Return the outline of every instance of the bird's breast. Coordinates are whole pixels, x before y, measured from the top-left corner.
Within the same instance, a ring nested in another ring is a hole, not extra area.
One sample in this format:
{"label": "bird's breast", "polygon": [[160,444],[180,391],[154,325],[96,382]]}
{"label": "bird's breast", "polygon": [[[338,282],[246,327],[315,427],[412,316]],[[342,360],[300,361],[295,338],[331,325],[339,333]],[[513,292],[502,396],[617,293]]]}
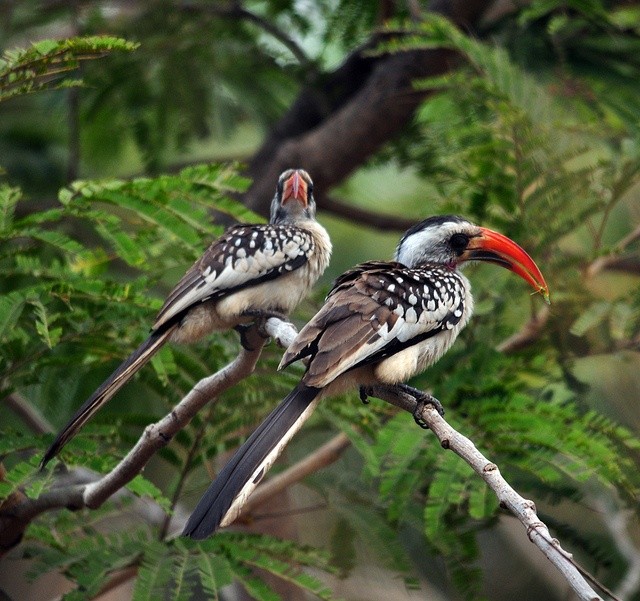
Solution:
{"label": "bird's breast", "polygon": [[420,373],[440,359],[449,349],[453,344],[461,331],[467,324],[473,312],[474,305],[469,283],[464,276],[460,276],[464,285],[457,290],[462,296],[461,302],[455,302],[462,314],[453,313],[454,319],[442,319],[443,328],[432,336],[422,339],[418,330],[419,322],[412,330],[417,342],[388,357],[381,360],[374,368],[375,377],[383,384],[396,384],[405,382],[415,375]]}

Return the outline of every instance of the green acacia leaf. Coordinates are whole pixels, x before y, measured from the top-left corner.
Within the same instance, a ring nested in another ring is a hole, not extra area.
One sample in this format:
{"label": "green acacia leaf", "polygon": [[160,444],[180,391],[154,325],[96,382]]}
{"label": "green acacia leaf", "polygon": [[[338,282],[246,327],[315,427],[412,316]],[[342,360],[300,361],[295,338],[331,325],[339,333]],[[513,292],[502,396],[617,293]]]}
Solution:
{"label": "green acacia leaf", "polygon": [[197,558],[198,572],[203,589],[212,599],[219,599],[218,593],[221,588],[233,582],[233,572],[227,560],[215,555],[208,553],[200,553]]}
{"label": "green acacia leaf", "polygon": [[42,55],[46,55],[52,53],[52,51],[60,47],[60,42],[56,40],[43,40],[38,42],[33,43],[32,45],[36,52]]}
{"label": "green acacia leaf", "polygon": [[139,474],[125,486],[129,490],[137,496],[142,497],[147,496],[152,499],[166,511],[171,511],[171,501],[165,497],[160,489],[153,483],[140,474]]}
{"label": "green acacia leaf", "polygon": [[81,62],[99,58],[115,51],[133,51],[138,45],[117,37],[105,36],[87,36],[70,38],[59,40],[46,39],[33,43],[29,48],[9,50],[4,52],[0,61],[0,102],[13,97],[43,90],[66,88],[81,84],[83,80],[67,78],[66,74],[78,68]]}
{"label": "green acacia leaf", "polygon": [[0,187],[0,233],[6,236],[10,233],[13,222],[15,207],[22,197],[21,191],[17,188],[2,184]]}
{"label": "green acacia leaf", "polygon": [[13,332],[26,304],[26,299],[23,293],[19,292],[11,292],[0,296],[0,339],[4,339],[8,334]]}

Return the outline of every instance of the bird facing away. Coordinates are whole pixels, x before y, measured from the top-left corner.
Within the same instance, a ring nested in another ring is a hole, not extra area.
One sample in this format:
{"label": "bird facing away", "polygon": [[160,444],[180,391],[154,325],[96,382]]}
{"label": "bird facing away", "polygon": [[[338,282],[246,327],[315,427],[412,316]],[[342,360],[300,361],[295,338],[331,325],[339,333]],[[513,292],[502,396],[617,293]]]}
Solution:
{"label": "bird facing away", "polygon": [[168,341],[183,343],[194,342],[212,332],[235,328],[262,315],[288,314],[307,294],[329,264],[332,246],[327,232],[315,219],[316,205],[313,195],[313,183],[307,171],[290,169],[280,175],[272,204],[269,224],[233,225],[212,244],[171,291],[156,318],[148,338],[121,364],[78,410],[58,435],[43,457],[41,467],[51,460],[97,410],[102,406]]}
{"label": "bird facing away", "polygon": [[456,216],[439,216],[426,219],[407,231],[398,245],[394,262],[369,262],[361,264],[338,278],[320,310],[301,331],[282,358],[280,369],[299,359],[306,360],[306,370],[300,382],[237,451],[205,493],[187,523],[183,534],[199,540],[235,520],[247,498],[288,442],[310,415],[322,397],[339,394],[358,386],[364,392],[371,387],[410,392],[419,402],[414,416],[418,422],[425,402],[431,402],[440,410],[436,400],[404,384],[410,378],[436,362],[451,346],[472,315],[473,305],[469,282],[459,269],[466,261],[486,261],[495,263],[518,274],[548,299],[548,288],[538,267],[525,251],[507,237]]}

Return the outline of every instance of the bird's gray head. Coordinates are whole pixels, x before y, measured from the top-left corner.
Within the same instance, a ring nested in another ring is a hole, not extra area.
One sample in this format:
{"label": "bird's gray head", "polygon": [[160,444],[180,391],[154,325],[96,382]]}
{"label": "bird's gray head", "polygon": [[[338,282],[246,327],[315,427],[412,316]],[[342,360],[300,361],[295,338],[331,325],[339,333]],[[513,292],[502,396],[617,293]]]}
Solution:
{"label": "bird's gray head", "polygon": [[275,195],[271,204],[270,223],[276,223],[293,222],[304,219],[315,219],[316,205],[313,195],[313,182],[308,173],[302,169],[288,169],[279,176]]}
{"label": "bird's gray head", "polygon": [[452,215],[429,217],[412,227],[404,234],[397,247],[395,257],[397,261],[411,267],[424,263],[435,263],[454,266],[459,264],[472,239],[479,237],[482,233],[480,228],[463,218]]}
{"label": "bird's gray head", "polygon": [[447,266],[453,269],[460,266],[467,261],[485,261],[497,264],[516,273],[542,294],[547,302],[549,298],[548,287],[540,270],[525,250],[507,237],[490,229],[478,226],[461,217],[450,215],[427,218],[406,231],[397,248],[395,256],[397,261],[409,267],[415,267],[421,264],[434,263]]}

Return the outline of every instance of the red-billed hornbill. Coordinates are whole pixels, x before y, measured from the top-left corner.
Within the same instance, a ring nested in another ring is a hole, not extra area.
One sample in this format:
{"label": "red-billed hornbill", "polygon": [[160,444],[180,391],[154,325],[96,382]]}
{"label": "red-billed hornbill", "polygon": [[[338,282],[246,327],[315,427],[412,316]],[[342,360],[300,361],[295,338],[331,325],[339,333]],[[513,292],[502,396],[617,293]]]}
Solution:
{"label": "red-billed hornbill", "polygon": [[321,309],[301,331],[282,358],[280,369],[299,359],[307,360],[306,370],[300,382],[237,451],[205,493],[188,521],[183,534],[196,539],[205,538],[218,528],[232,523],[239,513],[247,497],[256,486],[290,439],[310,415],[321,398],[359,387],[364,393],[383,389],[410,392],[419,403],[414,418],[419,422],[425,402],[434,404],[441,411],[437,400],[403,383],[435,362],[449,349],[474,311],[469,282],[459,269],[466,261],[486,261],[498,264],[516,273],[528,282],[548,300],[548,288],[538,267],[525,251],[507,237],[456,216],[440,216],[427,219],[408,230],[397,247],[396,262],[370,262],[359,265],[338,278]]}
{"label": "red-billed hornbill", "polygon": [[260,316],[289,313],[307,294],[328,265],[331,253],[331,243],[327,232],[315,219],[316,205],[313,195],[313,183],[307,171],[290,169],[280,175],[271,205],[270,224],[241,224],[232,226],[206,250],[202,257],[191,267],[170,293],[157,316],[150,335],[107,379],[80,408],[61,431],[42,459],[41,468],[56,455],[94,413],[112,397],[167,341],[182,343],[194,342],[212,332],[238,328]]}

